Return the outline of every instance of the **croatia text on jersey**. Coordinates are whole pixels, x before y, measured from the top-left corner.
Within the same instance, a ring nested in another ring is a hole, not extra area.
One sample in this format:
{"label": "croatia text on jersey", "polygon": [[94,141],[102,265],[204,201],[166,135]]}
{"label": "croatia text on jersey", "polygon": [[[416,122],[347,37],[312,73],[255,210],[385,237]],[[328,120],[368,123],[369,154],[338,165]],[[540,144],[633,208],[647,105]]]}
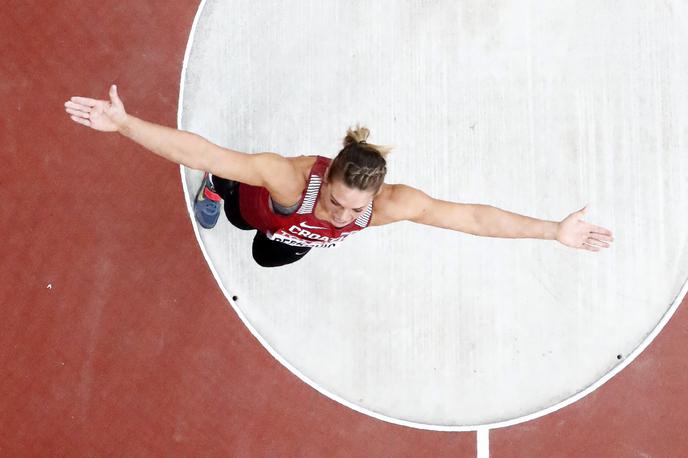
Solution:
{"label": "croatia text on jersey", "polygon": [[350,235],[359,231],[349,232],[342,232],[340,236],[335,238],[328,237],[310,232],[297,225],[292,225],[288,232],[281,229],[274,234],[269,232],[265,235],[271,240],[283,243],[293,246],[316,248],[329,248],[334,247]]}

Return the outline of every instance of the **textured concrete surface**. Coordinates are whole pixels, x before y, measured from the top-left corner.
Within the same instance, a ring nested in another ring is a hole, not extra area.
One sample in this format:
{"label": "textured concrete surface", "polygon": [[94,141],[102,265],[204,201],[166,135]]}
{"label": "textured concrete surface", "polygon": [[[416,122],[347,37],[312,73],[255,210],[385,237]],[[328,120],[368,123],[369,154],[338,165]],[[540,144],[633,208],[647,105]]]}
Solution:
{"label": "textured concrete surface", "polygon": [[449,434],[400,427],[362,415],[320,395],[291,374],[260,347],[226,303],[199,250],[184,205],[177,166],[154,155],[119,135],[94,132],[73,123],[64,112],[63,102],[75,94],[104,98],[111,83],[117,84],[128,112],[154,122],[174,127],[184,49],[199,2],[151,0],[93,4],[80,0],[53,2],[9,0],[0,21],[0,45],[0,96],[7,108],[0,113],[0,142],[3,146],[0,177],[0,368],[0,457],[71,456],[335,457],[476,455],[475,433]]}
{"label": "textured concrete surface", "polygon": [[[3,165],[0,169],[0,279],[0,456],[115,456],[322,457],[467,457],[476,456],[476,434],[425,431],[376,420],[330,400],[302,382],[265,351],[229,307],[198,249],[180,191],[178,168],[119,136],[91,132],[66,118],[62,103],[72,94],[104,98],[109,84],[116,82],[129,112],[154,122],[174,126],[183,54],[198,1],[140,0],[94,5],[83,0],[52,2],[8,0],[0,21],[0,52],[0,97],[5,105],[0,120]],[[688,297],[659,336],[629,367],[580,401],[543,418],[489,431],[491,457],[638,457],[688,457],[688,409],[688,361],[684,356],[688,335]],[[653,2],[633,26],[645,32],[626,46],[641,49],[659,36],[683,35],[676,25],[687,22],[681,2]],[[663,127],[685,138],[684,123],[675,111]],[[608,3],[621,16],[639,5],[636,1]],[[628,104],[652,104],[654,99],[629,93]],[[587,8],[586,22],[596,22],[598,6]],[[668,93],[677,104],[686,98],[675,87]],[[652,259],[653,253],[637,248],[639,258]]]}
{"label": "textured concrete surface", "polygon": [[[469,427],[518,419],[564,402],[592,385],[633,355],[677,299],[688,276],[688,157],[685,152],[688,93],[686,87],[688,37],[680,25],[687,12],[682,4],[565,2],[555,4],[508,2],[301,2],[261,5],[238,1],[208,1],[200,18],[185,75],[182,126],[230,148],[250,152],[273,151],[286,155],[317,154],[333,157],[348,126],[361,122],[371,128],[370,142],[397,145],[390,159],[388,182],[404,182],[445,200],[485,204],[556,222],[589,203],[586,220],[614,231],[613,247],[600,253],[574,250],[552,241],[484,238],[408,223],[369,229],[334,250],[313,250],[301,263],[271,271],[255,266],[250,256],[251,233],[241,232],[223,221],[216,229],[199,233],[207,256],[227,294],[240,297],[234,306],[261,340],[286,366],[324,393],[352,407],[386,419],[428,427]],[[185,170],[187,197],[194,193],[201,173]]]}

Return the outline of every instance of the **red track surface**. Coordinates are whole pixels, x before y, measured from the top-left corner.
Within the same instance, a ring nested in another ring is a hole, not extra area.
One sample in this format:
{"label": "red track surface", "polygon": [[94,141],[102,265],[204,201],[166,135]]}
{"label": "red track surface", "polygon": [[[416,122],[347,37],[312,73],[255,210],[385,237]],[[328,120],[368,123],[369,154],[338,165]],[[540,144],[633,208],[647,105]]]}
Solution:
{"label": "red track surface", "polygon": [[[62,105],[72,94],[105,98],[110,84],[115,82],[129,112],[150,121],[175,126],[182,58],[198,2],[151,0],[93,3],[80,0],[42,1],[6,1],[0,20],[0,78],[2,166],[0,170],[1,283],[0,290],[0,456],[162,455],[255,456],[476,456],[476,433],[446,433],[417,430],[385,423],[352,411],[317,393],[279,365],[249,333],[224,299],[200,252],[186,211],[177,166],[158,158],[118,135],[93,132],[70,121]],[[491,457],[615,456],[688,456],[688,388],[688,314],[686,300],[660,336],[631,366],[584,400],[542,419],[490,432]]]}

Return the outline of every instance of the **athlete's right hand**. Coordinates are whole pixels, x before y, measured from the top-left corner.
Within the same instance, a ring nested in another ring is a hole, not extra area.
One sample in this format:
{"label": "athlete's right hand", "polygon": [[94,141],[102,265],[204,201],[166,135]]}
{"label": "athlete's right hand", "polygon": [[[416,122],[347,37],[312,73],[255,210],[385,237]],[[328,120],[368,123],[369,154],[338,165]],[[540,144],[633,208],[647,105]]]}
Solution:
{"label": "athlete's right hand", "polygon": [[72,120],[78,123],[92,128],[99,131],[110,132],[114,132],[119,131],[121,127],[125,125],[127,117],[123,104],[117,93],[117,89],[115,85],[111,85],[109,93],[110,101],[100,100],[75,96],[65,103],[65,111],[69,113]]}

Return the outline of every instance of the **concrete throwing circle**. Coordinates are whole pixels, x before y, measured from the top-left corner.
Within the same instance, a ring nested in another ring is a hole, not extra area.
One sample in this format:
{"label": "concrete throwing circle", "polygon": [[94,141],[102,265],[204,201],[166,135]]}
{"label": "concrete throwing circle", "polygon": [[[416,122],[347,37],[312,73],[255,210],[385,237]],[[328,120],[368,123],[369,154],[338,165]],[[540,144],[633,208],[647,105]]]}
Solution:
{"label": "concrete throwing circle", "polygon": [[[260,268],[251,258],[252,232],[238,231],[223,218],[213,231],[195,227],[204,254],[232,306],[262,344],[289,369],[319,391],[352,408],[384,420],[426,429],[467,430],[480,426],[504,426],[539,416],[583,397],[625,366],[651,341],[684,296],[688,274],[688,196],[686,147],[688,40],[683,27],[687,7],[674,3],[614,7],[591,1],[542,2],[524,8],[522,2],[329,2],[294,1],[287,5],[213,0],[201,5],[187,49],[180,101],[180,126],[225,147],[252,153],[270,151],[286,155],[336,155],[347,127],[360,122],[370,127],[372,143],[397,145],[389,160],[388,183],[403,182],[444,200],[487,205],[555,222],[589,203],[586,221],[612,229],[616,239],[611,248],[596,253],[568,248],[555,241],[482,237],[406,222],[364,230],[336,249],[312,250],[302,261],[277,269]],[[185,169],[181,170],[189,209],[202,173]]]}

